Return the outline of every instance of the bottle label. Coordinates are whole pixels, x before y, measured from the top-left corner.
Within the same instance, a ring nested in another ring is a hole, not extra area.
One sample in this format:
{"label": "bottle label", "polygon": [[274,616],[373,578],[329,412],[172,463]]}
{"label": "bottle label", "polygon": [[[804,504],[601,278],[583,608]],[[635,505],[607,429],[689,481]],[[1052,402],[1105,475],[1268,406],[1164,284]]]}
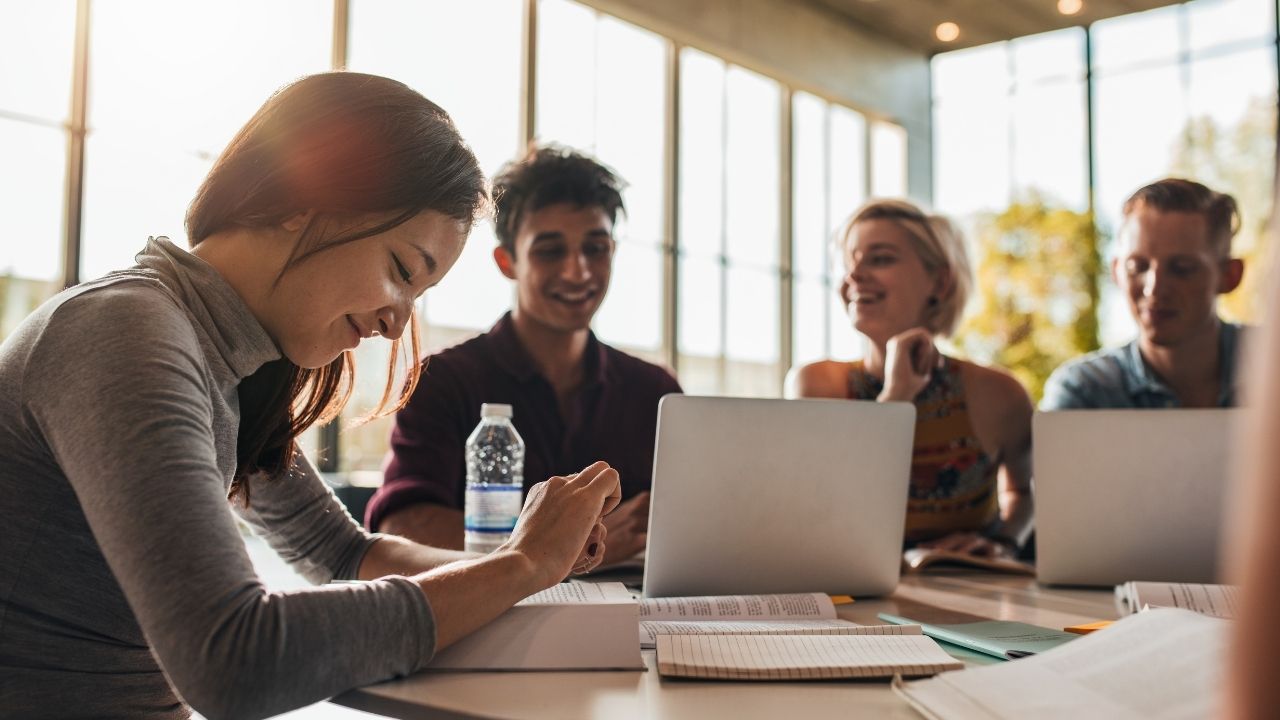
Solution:
{"label": "bottle label", "polygon": [[510,533],[514,528],[523,505],[523,487],[510,485],[469,486],[465,494],[464,529],[468,532],[493,533]]}

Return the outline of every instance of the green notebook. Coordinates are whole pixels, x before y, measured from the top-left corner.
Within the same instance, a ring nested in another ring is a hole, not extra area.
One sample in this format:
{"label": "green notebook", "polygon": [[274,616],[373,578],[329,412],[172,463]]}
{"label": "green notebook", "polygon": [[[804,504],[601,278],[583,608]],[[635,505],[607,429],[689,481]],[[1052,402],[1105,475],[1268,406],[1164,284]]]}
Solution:
{"label": "green notebook", "polygon": [[886,613],[879,613],[880,619],[893,624],[919,624],[925,634],[934,639],[1003,659],[1009,659],[1022,653],[1033,654],[1045,651],[1079,637],[1074,634],[1018,622],[989,620],[949,624],[930,623]]}

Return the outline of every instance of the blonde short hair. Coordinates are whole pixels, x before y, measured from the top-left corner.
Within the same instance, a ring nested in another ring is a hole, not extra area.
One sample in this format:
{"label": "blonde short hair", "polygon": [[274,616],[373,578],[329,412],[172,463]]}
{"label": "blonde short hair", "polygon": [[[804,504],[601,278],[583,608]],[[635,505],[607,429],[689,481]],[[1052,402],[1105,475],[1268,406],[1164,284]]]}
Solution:
{"label": "blonde short hair", "polygon": [[845,223],[838,237],[841,251],[845,248],[857,223],[869,220],[889,220],[904,231],[926,270],[932,274],[946,273],[950,279],[947,291],[926,309],[925,326],[932,333],[947,337],[955,331],[961,319],[973,285],[972,271],[963,237],[951,221],[940,215],[928,214],[913,204],[904,200],[882,199],[869,202],[856,211]]}

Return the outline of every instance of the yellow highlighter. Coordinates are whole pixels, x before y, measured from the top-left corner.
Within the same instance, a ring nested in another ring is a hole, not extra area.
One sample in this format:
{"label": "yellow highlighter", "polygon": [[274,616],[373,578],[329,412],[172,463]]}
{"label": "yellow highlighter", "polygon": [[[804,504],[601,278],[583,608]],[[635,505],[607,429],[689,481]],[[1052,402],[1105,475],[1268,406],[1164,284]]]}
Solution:
{"label": "yellow highlighter", "polygon": [[1065,632],[1083,635],[1102,629],[1112,624],[1112,621],[1100,621],[1092,623],[1084,624],[1064,628]]}

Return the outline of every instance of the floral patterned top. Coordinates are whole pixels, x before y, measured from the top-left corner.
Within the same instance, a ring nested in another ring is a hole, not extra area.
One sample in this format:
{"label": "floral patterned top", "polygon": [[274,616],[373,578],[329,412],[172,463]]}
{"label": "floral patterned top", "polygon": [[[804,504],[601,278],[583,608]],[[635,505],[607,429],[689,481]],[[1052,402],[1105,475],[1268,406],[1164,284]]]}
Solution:
{"label": "floral patterned top", "polygon": [[[926,540],[958,531],[983,531],[998,515],[997,476],[998,463],[984,451],[972,428],[962,381],[960,364],[944,356],[924,390],[913,400],[917,411],[905,538],[909,542]],[[866,371],[861,360],[849,364],[848,397],[858,400],[874,400],[883,389],[883,382]]]}

